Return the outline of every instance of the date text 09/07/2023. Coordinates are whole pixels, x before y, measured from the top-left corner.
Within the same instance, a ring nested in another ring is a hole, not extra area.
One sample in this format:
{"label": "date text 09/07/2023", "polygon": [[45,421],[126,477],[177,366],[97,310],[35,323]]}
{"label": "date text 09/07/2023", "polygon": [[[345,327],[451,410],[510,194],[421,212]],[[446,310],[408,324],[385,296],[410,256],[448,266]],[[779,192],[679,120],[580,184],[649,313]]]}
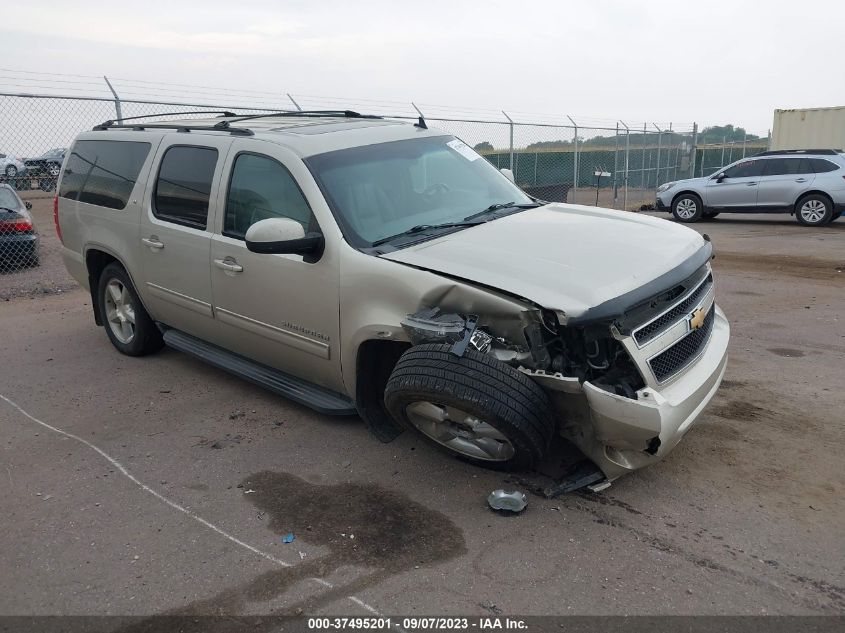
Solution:
{"label": "date text 09/07/2023", "polygon": [[307,623],[308,629],[316,631],[325,630],[339,631],[348,630],[389,630],[396,626],[406,630],[447,631],[452,630],[473,630],[484,631],[507,630],[524,630],[528,628],[526,622],[520,618],[500,617],[432,617],[416,616],[399,618],[383,617],[326,617],[308,618]]}

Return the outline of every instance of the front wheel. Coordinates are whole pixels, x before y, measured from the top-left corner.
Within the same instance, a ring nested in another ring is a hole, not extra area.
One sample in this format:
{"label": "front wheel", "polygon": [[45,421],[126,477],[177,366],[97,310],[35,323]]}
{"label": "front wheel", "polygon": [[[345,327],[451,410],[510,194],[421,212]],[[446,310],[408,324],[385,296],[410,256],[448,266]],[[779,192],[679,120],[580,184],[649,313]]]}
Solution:
{"label": "front wheel", "polygon": [[397,362],[385,389],[385,403],[389,412],[398,422],[415,429],[443,450],[475,464],[501,470],[529,470],[539,466],[555,431],[554,418],[549,400],[540,386],[523,374],[492,356],[469,349],[461,358],[450,353],[450,344],[423,344],[407,350]]}
{"label": "front wheel", "polygon": [[16,166],[12,165],[8,165],[5,169],[5,173],[7,177],[12,178],[16,178],[18,174],[18,170]]}
{"label": "front wheel", "polygon": [[795,213],[796,219],[802,226],[822,226],[828,223],[832,220],[833,212],[833,206],[829,199],[824,196],[817,194],[810,194],[800,199],[796,205]]}
{"label": "front wheel", "polygon": [[681,194],[672,202],[672,213],[675,219],[680,222],[689,223],[695,222],[699,220],[703,213],[703,204],[701,198],[694,194]]}
{"label": "front wheel", "polygon": [[163,344],[161,333],[144,308],[125,269],[117,263],[107,265],[100,277],[98,287],[98,305],[101,321],[105,326],[106,332],[112,343],[121,353],[132,356],[142,356],[159,350]]}

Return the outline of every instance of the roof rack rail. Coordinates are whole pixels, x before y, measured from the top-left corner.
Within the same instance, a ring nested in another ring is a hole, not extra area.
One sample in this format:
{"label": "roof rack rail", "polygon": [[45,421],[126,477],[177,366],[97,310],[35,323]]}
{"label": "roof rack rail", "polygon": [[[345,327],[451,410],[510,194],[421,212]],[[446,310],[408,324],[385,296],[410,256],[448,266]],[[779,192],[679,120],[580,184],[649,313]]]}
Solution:
{"label": "roof rack rail", "polygon": [[844,151],[841,149],[791,149],[787,150],[773,150],[761,152],[755,155],[760,156],[781,155],[798,154],[807,154],[830,155],[835,155]]}
{"label": "roof rack rail", "polygon": [[113,124],[109,125],[103,124],[94,127],[93,131],[101,131],[119,129],[125,129],[137,131],[142,131],[146,129],[174,129],[178,132],[183,133],[188,133],[192,131],[206,131],[227,132],[233,135],[248,136],[253,136],[254,132],[247,128],[234,128],[229,126],[226,120],[214,125],[191,125],[188,121],[176,123],[128,124]]}
{"label": "roof rack rail", "polygon": [[127,121],[164,116],[169,116],[195,114],[217,114],[222,117],[232,117],[239,116],[234,113],[226,110],[205,110],[201,111],[194,111],[172,112],[152,114],[142,115],[117,119],[113,120],[108,120],[102,123],[97,127],[104,126],[110,126]]}
{"label": "roof rack rail", "polygon": [[268,113],[238,116],[232,120],[227,122],[234,123],[261,118],[282,117],[292,117],[296,118],[301,117],[306,118],[310,117],[321,118],[348,118],[371,119],[383,119],[383,116],[363,114],[350,110],[307,110],[303,111],[282,111],[274,113]]}

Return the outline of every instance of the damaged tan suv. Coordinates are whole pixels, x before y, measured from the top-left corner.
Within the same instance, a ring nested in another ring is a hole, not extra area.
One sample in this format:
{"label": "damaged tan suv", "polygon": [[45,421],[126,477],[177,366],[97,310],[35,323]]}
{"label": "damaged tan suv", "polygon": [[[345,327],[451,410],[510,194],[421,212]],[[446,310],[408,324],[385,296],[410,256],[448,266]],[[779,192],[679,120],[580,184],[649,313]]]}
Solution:
{"label": "damaged tan suv", "polygon": [[214,116],[150,122],[140,119],[107,122],[77,137],[63,167],[54,214],[68,271],[91,291],[95,317],[119,352],[146,355],[167,344],[326,414],[358,414],[377,437],[388,442],[406,428],[416,429],[445,450],[480,464],[510,469],[536,469],[557,437],[573,443],[608,481],[662,459],[691,427],[717,389],[725,370],[730,325],[714,300],[711,244],[692,230],[661,220],[622,212],[532,199],[459,139],[419,122],[413,124],[342,111]]}

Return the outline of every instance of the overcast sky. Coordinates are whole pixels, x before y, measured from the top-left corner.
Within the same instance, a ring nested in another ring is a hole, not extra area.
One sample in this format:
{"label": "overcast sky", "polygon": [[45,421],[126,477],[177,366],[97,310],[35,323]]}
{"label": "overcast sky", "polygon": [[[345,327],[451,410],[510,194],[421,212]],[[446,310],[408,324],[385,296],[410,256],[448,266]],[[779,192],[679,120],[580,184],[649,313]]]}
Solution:
{"label": "overcast sky", "polygon": [[[78,75],[102,75],[146,81],[260,91],[394,101],[437,105],[530,113],[569,114],[584,121],[625,119],[629,121],[709,125],[733,123],[765,135],[775,108],[845,105],[845,2],[841,0],[686,2],[681,0],[619,1],[503,1],[419,0],[414,2],[346,1],[183,1],[130,3],[75,0],[71,2],[7,2],[0,23],[4,68]],[[2,71],[0,89],[16,83],[14,74]],[[68,90],[86,90],[85,84],[66,83]],[[202,89],[184,88],[200,95]]]}

